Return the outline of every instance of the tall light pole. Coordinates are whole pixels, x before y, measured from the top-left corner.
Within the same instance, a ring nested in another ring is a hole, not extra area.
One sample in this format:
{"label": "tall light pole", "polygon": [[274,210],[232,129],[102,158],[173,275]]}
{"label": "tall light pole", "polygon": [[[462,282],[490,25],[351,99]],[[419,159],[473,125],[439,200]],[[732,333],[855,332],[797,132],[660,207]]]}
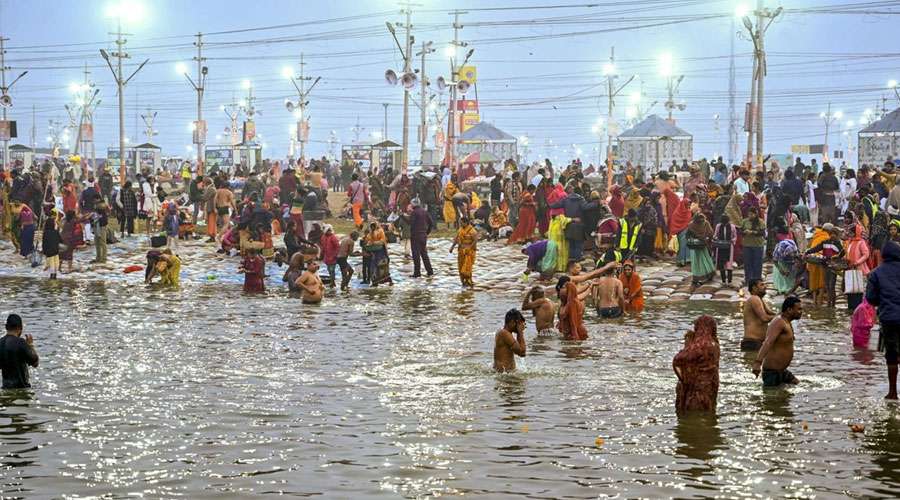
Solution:
{"label": "tall light pole", "polygon": [[425,154],[427,138],[427,112],[428,88],[429,82],[427,79],[425,71],[426,55],[436,51],[432,48],[433,42],[423,42],[421,50],[414,55],[421,57],[420,75],[421,85],[421,99],[420,110],[421,114],[420,121],[419,137],[420,149],[420,160],[423,167],[425,162]]}
{"label": "tall light pole", "polygon": [[[123,4],[110,8],[106,13],[111,17],[116,17],[117,23],[116,42],[117,51],[109,55],[105,49],[100,49],[101,56],[106,62],[111,71],[116,82],[118,95],[119,131],[119,153],[120,169],[119,176],[120,184],[124,185],[127,176],[126,165],[127,156],[125,150],[124,92],[125,86],[140,70],[150,59],[144,60],[132,74],[126,78],[124,77],[122,60],[130,57],[125,51],[126,40],[122,31],[122,18],[126,16],[140,16],[140,9],[135,5],[127,7]],[[115,57],[117,61],[116,69],[114,69],[109,57]]]}
{"label": "tall light pole", "polygon": [[[0,74],[3,74],[0,78],[0,107],[2,107],[2,120],[7,127],[7,131],[11,132],[11,127],[7,120],[7,110],[12,104],[12,100],[8,93],[10,88],[21,78],[27,74],[27,70],[23,72],[8,85],[6,83],[6,71],[10,69],[5,63],[5,41],[10,40],[0,35]],[[3,140],[3,164],[0,164],[0,171],[5,164],[10,163],[9,154],[9,141],[10,137],[4,131]]]}
{"label": "tall light pole", "polygon": [[843,117],[843,113],[841,111],[831,112],[831,103],[829,102],[827,106],[827,110],[819,115],[824,121],[825,125],[825,135],[823,151],[823,162],[829,161],[829,138],[831,125]]}
{"label": "tall light pole", "polygon": [[402,84],[404,94],[403,107],[402,145],[401,162],[401,171],[405,172],[408,164],[409,134],[409,92],[416,86],[417,78],[411,67],[412,47],[415,40],[411,33],[412,28],[411,19],[411,9],[414,4],[407,2],[401,13],[405,15],[405,24],[401,27],[405,28],[405,41],[402,45],[397,37],[395,25],[389,22],[385,25],[395,42],[403,60],[403,66],[402,73],[399,77],[394,71],[388,70],[385,75],[386,81],[395,86],[398,82]]}
{"label": "tall light pole", "polygon": [[197,41],[193,43],[197,48],[197,55],[193,58],[197,63],[197,81],[195,82],[191,77],[185,64],[181,63],[177,64],[177,71],[183,75],[194,89],[197,94],[197,119],[193,127],[193,142],[197,148],[197,175],[203,175],[205,164],[205,149],[207,130],[206,122],[203,120],[202,109],[202,104],[208,68],[203,63],[206,59],[202,56],[203,38],[202,32],[196,35]]}
{"label": "tall light pole", "polygon": [[154,129],[154,122],[158,113],[153,111],[148,107],[146,114],[140,114],[141,118],[145,125],[145,132],[144,132],[147,137],[147,141],[152,143],[154,136],[159,133]]}
{"label": "tall light pole", "polygon": [[[308,98],[309,94],[322,77],[313,78],[305,75],[305,69],[304,54],[301,52],[300,63],[300,72],[299,76],[295,76],[289,67],[284,68],[283,75],[289,78],[298,94],[298,102],[294,103],[287,99],[285,104],[289,112],[299,114],[297,126],[297,138],[300,143],[300,158],[301,162],[305,160],[305,144],[308,140],[309,128],[309,118],[306,112],[306,108],[309,103]],[[307,90],[306,86],[307,81],[314,81]]]}
{"label": "tall light pole", "polygon": [[757,8],[753,13],[756,18],[756,25],[754,26],[749,16],[744,15],[742,21],[749,34],[754,46],[754,61],[753,82],[751,88],[751,101],[749,114],[748,159],[748,164],[753,165],[752,150],[754,132],[756,139],[756,163],[762,164],[764,149],[763,105],[764,99],[764,81],[767,71],[765,47],[765,34],[772,23],[783,11],[782,7],[778,7],[773,11],[764,7],[764,0],[757,0]]}
{"label": "tall light pole", "polygon": [[634,78],[633,74],[624,84],[617,88],[615,83],[618,77],[617,70],[615,64],[614,45],[611,49],[609,62],[603,65],[603,73],[607,80],[608,111],[607,124],[607,146],[606,151],[607,157],[606,161],[607,165],[607,191],[611,190],[613,173],[613,153],[612,149],[613,135],[615,127],[614,111],[615,105],[615,98]]}
{"label": "tall light pole", "polygon": [[684,75],[674,75],[674,65],[673,56],[667,52],[660,57],[660,74],[667,79],[667,100],[664,105],[667,111],[667,118],[670,123],[674,124],[673,113],[675,109],[682,111],[686,108],[684,104],[676,104],[674,99],[680,85],[684,78]]}

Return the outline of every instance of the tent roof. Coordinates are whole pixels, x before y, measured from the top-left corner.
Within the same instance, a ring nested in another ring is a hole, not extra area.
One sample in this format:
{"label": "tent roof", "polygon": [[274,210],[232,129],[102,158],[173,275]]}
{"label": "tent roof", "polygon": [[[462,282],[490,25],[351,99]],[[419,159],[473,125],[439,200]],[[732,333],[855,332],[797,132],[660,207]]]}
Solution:
{"label": "tent roof", "polygon": [[161,148],[160,147],[150,143],[144,143],[133,147],[135,148],[132,149],[154,149],[161,150]]}
{"label": "tent roof", "polygon": [[646,138],[668,137],[675,138],[692,137],[691,134],[676,126],[655,114],[652,114],[630,129],[620,134],[619,138],[633,139]]}
{"label": "tent roof", "polygon": [[887,114],[881,119],[874,122],[860,131],[861,134],[868,133],[900,132],[900,108],[899,108]]}
{"label": "tent roof", "polygon": [[506,133],[486,122],[480,122],[461,134],[460,140],[465,141],[516,141],[516,138]]}
{"label": "tent roof", "polygon": [[18,151],[33,151],[33,149],[25,145],[21,144],[13,144],[9,146],[10,151],[11,150]]}
{"label": "tent roof", "polygon": [[382,149],[391,148],[397,148],[401,147],[400,145],[392,141],[388,140],[383,140],[385,141],[380,142],[371,146],[374,148]]}

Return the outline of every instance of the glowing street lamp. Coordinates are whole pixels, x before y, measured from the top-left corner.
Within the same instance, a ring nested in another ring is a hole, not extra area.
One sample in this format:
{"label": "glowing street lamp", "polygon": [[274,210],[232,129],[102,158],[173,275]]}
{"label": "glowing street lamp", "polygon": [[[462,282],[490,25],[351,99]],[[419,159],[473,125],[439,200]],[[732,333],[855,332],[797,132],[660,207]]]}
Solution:
{"label": "glowing street lamp", "polygon": [[616,74],[616,68],[614,64],[610,63],[605,63],[602,68],[603,77],[604,76],[615,76]]}
{"label": "glowing street lamp", "polygon": [[246,89],[250,89],[252,85],[251,81],[247,79],[246,79],[242,81],[242,88]]}
{"label": "glowing street lamp", "polygon": [[741,19],[745,17],[749,14],[751,10],[749,5],[741,3],[737,6],[735,10],[735,17]]}
{"label": "glowing street lamp", "polygon": [[293,69],[289,66],[286,66],[282,68],[282,72],[281,73],[284,78],[291,79],[295,77]]}
{"label": "glowing street lamp", "polygon": [[660,71],[661,76],[668,78],[673,75],[674,68],[673,57],[670,52],[666,52],[661,55],[659,59]]}

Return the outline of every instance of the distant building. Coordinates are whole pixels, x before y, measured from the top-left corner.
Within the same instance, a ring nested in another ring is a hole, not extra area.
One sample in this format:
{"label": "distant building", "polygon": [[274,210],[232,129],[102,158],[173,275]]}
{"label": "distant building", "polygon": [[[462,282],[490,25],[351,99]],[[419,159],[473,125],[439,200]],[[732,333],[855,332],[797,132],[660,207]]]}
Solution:
{"label": "distant building", "polygon": [[654,173],[667,169],[674,159],[680,166],[683,160],[692,161],[693,157],[692,135],[657,115],[653,114],[618,136],[618,159],[622,162],[630,161],[635,167],[639,165],[644,167],[646,173]]}
{"label": "distant building", "polygon": [[508,134],[486,122],[480,122],[462,133],[459,138],[460,143],[457,147],[457,158],[461,159],[474,152],[488,152],[499,158],[501,162],[507,159],[517,159],[517,139],[513,136]]}
{"label": "distant building", "polygon": [[900,108],[898,108],[861,130],[858,134],[858,165],[882,165],[885,161],[897,158],[898,144],[897,136],[900,131]]}

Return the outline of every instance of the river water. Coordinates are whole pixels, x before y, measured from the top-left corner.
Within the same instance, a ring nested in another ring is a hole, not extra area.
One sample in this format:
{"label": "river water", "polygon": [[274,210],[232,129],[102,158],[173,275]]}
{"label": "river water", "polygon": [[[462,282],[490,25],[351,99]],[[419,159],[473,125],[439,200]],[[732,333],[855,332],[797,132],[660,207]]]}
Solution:
{"label": "river water", "polygon": [[[763,391],[737,347],[741,334],[738,304],[703,302],[649,306],[643,317],[603,324],[588,313],[589,340],[579,344],[535,338],[533,322],[529,327],[529,352],[516,375],[495,375],[490,371],[493,334],[501,325],[504,311],[520,302],[518,294],[440,287],[363,288],[309,307],[274,288],[265,297],[245,297],[235,285],[189,283],[174,291],[133,284],[4,277],[0,279],[0,313],[21,312],[43,361],[33,374],[33,390],[0,393],[0,497],[236,497],[278,493],[342,498],[471,495],[482,497],[594,498],[605,495],[624,497],[897,497],[900,490],[900,425],[897,408],[883,404],[885,365],[876,352],[852,352],[845,314],[808,313],[798,324],[794,372],[803,382],[799,387]],[[722,351],[719,409],[716,418],[676,418],[671,360],[692,320],[703,312],[717,317]],[[851,433],[849,423],[864,423],[865,433]]]}

